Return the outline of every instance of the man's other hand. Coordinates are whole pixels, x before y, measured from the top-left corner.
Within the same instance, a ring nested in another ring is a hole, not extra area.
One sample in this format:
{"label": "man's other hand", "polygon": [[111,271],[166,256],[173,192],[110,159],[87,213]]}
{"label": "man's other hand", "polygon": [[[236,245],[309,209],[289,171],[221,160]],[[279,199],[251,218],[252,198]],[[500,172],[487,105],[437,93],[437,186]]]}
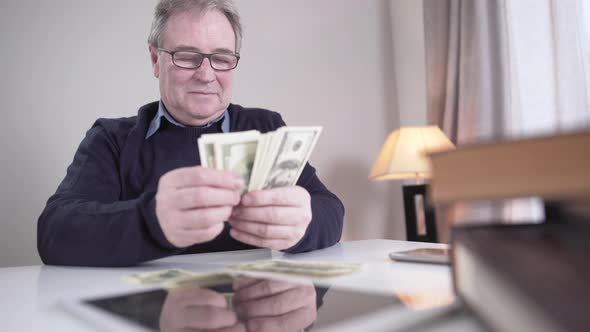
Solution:
{"label": "man's other hand", "polygon": [[310,194],[304,188],[297,186],[290,186],[250,192],[244,195],[239,206],[234,209],[228,223],[232,226],[230,234],[234,239],[254,246],[282,250],[292,247],[303,237],[312,218]]}
{"label": "man's other hand", "polygon": [[175,246],[180,248],[209,241],[213,239],[223,231],[223,223],[232,215],[232,210],[240,201],[240,193],[245,183],[241,177],[228,172],[198,166],[175,169],[165,174],[160,178],[156,195],[156,214],[160,225],[167,240]]}

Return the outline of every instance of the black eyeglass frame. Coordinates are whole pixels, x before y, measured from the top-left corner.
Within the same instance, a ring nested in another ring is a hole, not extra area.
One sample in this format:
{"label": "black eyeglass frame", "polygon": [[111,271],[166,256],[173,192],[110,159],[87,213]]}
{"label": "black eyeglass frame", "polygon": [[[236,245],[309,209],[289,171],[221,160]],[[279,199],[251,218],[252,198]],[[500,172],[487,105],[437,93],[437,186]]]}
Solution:
{"label": "black eyeglass frame", "polygon": [[[210,64],[211,68],[217,71],[230,71],[236,68],[238,65],[240,58],[240,54],[222,53],[204,53],[193,51],[184,50],[170,51],[162,48],[158,48],[158,51],[164,52],[170,55],[172,59],[173,64],[179,68],[188,69],[195,69],[200,68],[204,60],[204,59],[208,59]],[[201,56],[201,61],[198,66],[194,67],[187,67],[181,66],[176,63],[174,59],[175,54],[180,52],[187,53],[192,53],[197,54]],[[236,57],[236,62],[234,67],[227,69],[219,69],[214,67],[210,57],[216,55],[228,55]]]}

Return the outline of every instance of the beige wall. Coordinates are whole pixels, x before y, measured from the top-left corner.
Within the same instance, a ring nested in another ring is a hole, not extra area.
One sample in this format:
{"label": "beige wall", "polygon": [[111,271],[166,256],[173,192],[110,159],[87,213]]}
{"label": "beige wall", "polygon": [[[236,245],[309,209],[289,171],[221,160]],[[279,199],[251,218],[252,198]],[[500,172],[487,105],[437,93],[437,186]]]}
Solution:
{"label": "beige wall", "polygon": [[[146,40],[155,0],[99,1],[71,1],[5,0],[0,5],[0,63],[3,75],[0,91],[3,106],[0,151],[3,159],[1,176],[0,267],[40,263],[36,250],[36,221],[45,203],[65,174],[65,170],[85,132],[97,117],[116,117],[134,115],[138,106],[158,97],[157,82],[151,75]],[[323,125],[324,132],[311,159],[325,183],[343,199],[347,210],[344,239],[381,238],[403,238],[400,185],[393,182],[372,183],[367,181],[367,175],[386,135],[400,124],[394,79],[395,67],[408,65],[405,61],[394,63],[389,0],[309,0],[287,1],[265,0],[238,0],[245,25],[245,37],[234,100],[242,105],[264,107],[281,112],[289,125]],[[392,1],[394,7],[412,6],[412,1]],[[405,54],[404,48],[396,48],[395,55]],[[407,85],[402,77],[402,88]]]}
{"label": "beige wall", "polygon": [[427,119],[426,112],[427,108],[426,95],[426,78],[425,55],[423,9],[423,1],[417,0],[391,0],[390,5],[392,28],[392,39],[394,43],[394,53],[393,57],[395,70],[397,96],[396,101],[399,117],[399,126],[421,126],[426,124]]}

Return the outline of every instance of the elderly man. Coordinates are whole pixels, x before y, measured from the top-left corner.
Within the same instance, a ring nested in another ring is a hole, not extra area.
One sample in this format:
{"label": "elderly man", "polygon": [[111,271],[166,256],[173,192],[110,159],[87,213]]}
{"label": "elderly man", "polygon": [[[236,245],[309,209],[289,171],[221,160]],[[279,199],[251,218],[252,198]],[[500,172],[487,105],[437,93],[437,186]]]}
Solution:
{"label": "elderly man", "polygon": [[100,266],[126,266],[170,255],[255,248],[262,247],[294,253],[327,247],[340,240],[344,210],[340,200],[320,182],[312,166],[306,165],[296,185],[250,192],[240,197],[244,182],[238,175],[201,166],[196,141],[203,134],[257,129],[262,132],[272,131],[285,124],[279,114],[267,110],[246,108],[231,103],[234,72],[240,58],[241,28],[239,15],[229,0],[161,0],[156,9],[149,40],[149,49],[154,75],[159,81],[161,100],[141,107],[135,117],[97,120],[80,145],[63,181],[48,202],[38,222],[38,250],[45,264]]}

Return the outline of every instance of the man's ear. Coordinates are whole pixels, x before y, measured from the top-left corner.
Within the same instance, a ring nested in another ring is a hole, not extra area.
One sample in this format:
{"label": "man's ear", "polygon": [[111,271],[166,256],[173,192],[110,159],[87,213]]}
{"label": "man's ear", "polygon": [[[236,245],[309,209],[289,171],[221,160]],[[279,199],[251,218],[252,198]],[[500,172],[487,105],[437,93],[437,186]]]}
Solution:
{"label": "man's ear", "polygon": [[160,67],[159,60],[158,52],[157,48],[154,47],[150,45],[149,48],[150,57],[152,65],[154,77],[159,78]]}

